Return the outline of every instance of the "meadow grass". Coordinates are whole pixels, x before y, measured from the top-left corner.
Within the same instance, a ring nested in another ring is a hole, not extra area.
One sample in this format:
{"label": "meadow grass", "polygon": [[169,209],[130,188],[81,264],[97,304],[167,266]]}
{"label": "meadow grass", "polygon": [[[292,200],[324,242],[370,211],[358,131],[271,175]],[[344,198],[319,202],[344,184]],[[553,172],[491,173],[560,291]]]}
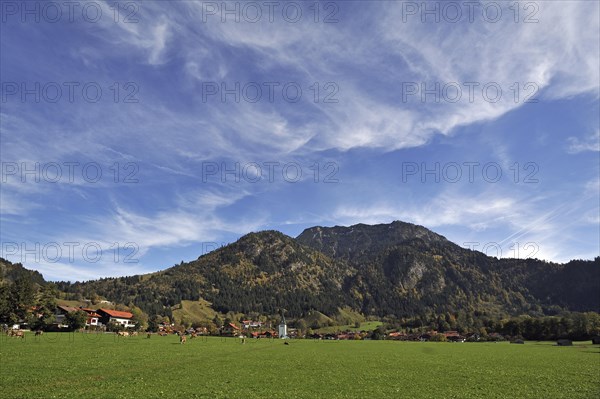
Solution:
{"label": "meadow grass", "polygon": [[430,343],[383,341],[333,341],[289,340],[286,346],[282,340],[247,340],[245,344],[234,338],[193,339],[181,346],[177,336],[116,338],[110,334],[48,333],[36,338],[29,332],[25,340],[3,336],[0,340],[0,395],[4,398],[226,398],[234,397],[255,398],[443,398],[503,398],[588,399],[600,397],[600,348],[589,343],[577,343],[572,347],[557,347],[549,342],[528,342],[524,345],[501,343]]}

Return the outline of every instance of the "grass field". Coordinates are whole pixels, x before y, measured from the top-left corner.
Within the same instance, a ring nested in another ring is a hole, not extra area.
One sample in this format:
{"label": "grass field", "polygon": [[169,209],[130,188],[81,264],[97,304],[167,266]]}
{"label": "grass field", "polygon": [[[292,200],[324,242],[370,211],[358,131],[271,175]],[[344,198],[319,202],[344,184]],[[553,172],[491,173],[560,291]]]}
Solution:
{"label": "grass field", "polygon": [[550,343],[527,342],[524,346],[500,343],[421,343],[386,341],[330,341],[290,340],[287,346],[280,340],[250,340],[243,344],[232,338],[195,339],[181,346],[176,336],[116,338],[112,335],[48,333],[36,338],[30,332],[25,340],[1,336],[0,341],[0,395],[4,398],[227,398],[235,397],[256,398],[497,398],[591,399],[600,397],[600,347],[578,342],[574,347],[557,347]]}

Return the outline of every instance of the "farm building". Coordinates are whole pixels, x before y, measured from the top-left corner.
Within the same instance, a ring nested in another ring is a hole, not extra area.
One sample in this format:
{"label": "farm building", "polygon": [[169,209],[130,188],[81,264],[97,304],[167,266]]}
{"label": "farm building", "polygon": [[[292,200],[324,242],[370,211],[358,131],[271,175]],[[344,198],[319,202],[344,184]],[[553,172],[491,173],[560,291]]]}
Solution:
{"label": "farm building", "polygon": [[253,328],[260,328],[263,326],[263,322],[250,320],[245,320],[241,322],[244,329]]}
{"label": "farm building", "polygon": [[253,338],[273,338],[277,336],[277,333],[274,331],[265,331],[261,332],[251,332],[250,335]]}
{"label": "farm building", "polygon": [[119,311],[107,309],[97,309],[96,313],[100,316],[99,322],[105,325],[107,325],[112,322],[120,324],[127,328],[131,328],[135,327],[135,323],[133,320],[133,314],[129,312]]}
{"label": "farm building", "polygon": [[95,310],[87,308],[82,308],[78,309],[81,310],[87,313],[86,327],[87,326],[98,326],[99,320],[100,322],[100,317],[101,317]]}
{"label": "farm building", "polygon": [[61,305],[56,306],[55,315],[56,324],[58,324],[59,328],[65,325],[65,318],[68,313],[76,312],[80,310],[79,308],[69,306]]}
{"label": "farm building", "polygon": [[229,323],[221,328],[221,335],[230,335],[235,336],[239,334],[240,328],[233,323]]}
{"label": "farm building", "polygon": [[389,339],[396,340],[401,340],[405,339],[406,335],[405,333],[401,332],[392,332],[388,335]]}
{"label": "farm building", "polygon": [[464,342],[466,338],[458,333],[458,331],[447,331],[442,334],[446,337],[446,338],[448,341],[453,342]]}

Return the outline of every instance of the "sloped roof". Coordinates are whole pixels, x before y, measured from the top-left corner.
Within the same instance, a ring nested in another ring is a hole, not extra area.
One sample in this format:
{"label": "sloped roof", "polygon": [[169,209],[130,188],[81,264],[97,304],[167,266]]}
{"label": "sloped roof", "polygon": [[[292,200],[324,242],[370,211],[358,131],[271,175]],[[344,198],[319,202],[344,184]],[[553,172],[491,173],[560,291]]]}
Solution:
{"label": "sloped roof", "polygon": [[88,314],[88,317],[101,317],[100,315],[96,313],[96,310],[88,308],[80,308],[80,309]]}
{"label": "sloped roof", "polygon": [[79,308],[63,305],[57,305],[57,309],[58,308],[62,310],[63,310],[68,313],[75,312],[79,311],[80,309]]}
{"label": "sloped roof", "polygon": [[98,312],[102,312],[107,314],[112,317],[118,318],[129,319],[133,318],[133,314],[129,312],[120,311],[108,309],[103,309],[103,308],[98,310]]}

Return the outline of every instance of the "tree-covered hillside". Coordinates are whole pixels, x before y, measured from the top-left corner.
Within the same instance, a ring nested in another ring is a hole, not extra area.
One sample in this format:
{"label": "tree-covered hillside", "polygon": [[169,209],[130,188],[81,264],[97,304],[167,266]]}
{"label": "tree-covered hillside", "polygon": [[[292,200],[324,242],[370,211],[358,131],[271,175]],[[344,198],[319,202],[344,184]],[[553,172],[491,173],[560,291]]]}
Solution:
{"label": "tree-covered hillside", "polygon": [[283,308],[290,317],[300,317],[313,310],[330,315],[345,307],[366,315],[404,319],[425,316],[430,317],[482,316],[496,318],[526,314],[536,315],[555,314],[561,311],[600,311],[600,258],[590,261],[573,261],[566,264],[556,264],[533,259],[497,259],[459,246],[423,227],[401,222],[389,224],[307,229],[296,240],[274,230],[248,234],[234,243],[189,262],[147,275],[103,279],[80,283],[59,283],[58,287],[63,291],[86,298],[98,295],[119,303],[136,305],[149,314],[168,314],[173,306],[184,300],[207,299],[218,312],[276,314]]}

